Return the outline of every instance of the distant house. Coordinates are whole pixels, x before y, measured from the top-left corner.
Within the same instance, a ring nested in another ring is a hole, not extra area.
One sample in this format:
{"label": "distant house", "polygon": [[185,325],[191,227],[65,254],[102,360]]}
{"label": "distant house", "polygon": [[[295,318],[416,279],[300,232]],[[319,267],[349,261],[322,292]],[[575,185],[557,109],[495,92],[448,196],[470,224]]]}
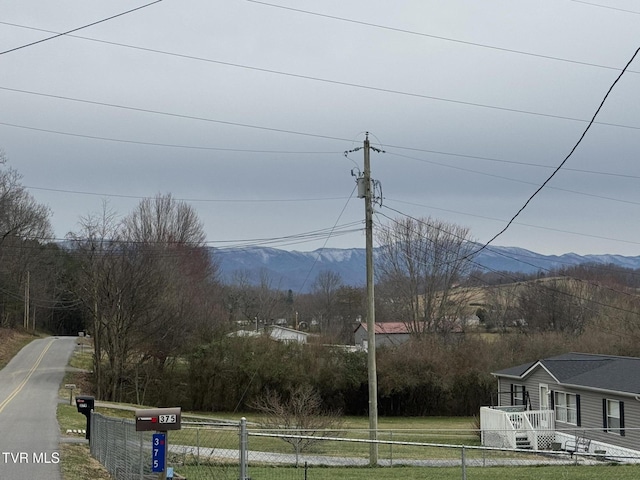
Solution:
{"label": "distant house", "polygon": [[588,452],[605,452],[609,456],[620,456],[640,460],[640,358],[576,353],[569,353],[509,368],[493,373],[498,382],[497,406],[481,408],[481,427],[484,445],[515,448],[524,446],[540,450],[551,447]]}
{"label": "distant house", "polygon": [[306,332],[284,327],[277,325],[273,325],[261,330],[240,330],[230,333],[229,336],[244,337],[258,337],[263,335],[267,335],[274,340],[289,343],[295,342],[297,343],[306,344],[310,334]]}
{"label": "distant house", "polygon": [[[404,322],[380,322],[375,324],[375,337],[376,347],[400,345],[408,341],[410,337],[410,332],[407,326]],[[366,323],[360,323],[356,328],[354,332],[355,341],[355,345],[367,351],[368,343],[368,328]]]}
{"label": "distant house", "polygon": [[276,325],[275,325],[268,328],[270,338],[275,340],[287,343],[297,343],[306,344],[310,334],[306,332],[293,329]]}
{"label": "distant house", "polygon": [[[385,346],[393,346],[400,345],[407,342],[410,338],[412,333],[410,326],[404,322],[376,322],[375,329],[376,347]],[[464,320],[456,319],[448,321],[448,333],[460,333],[464,332],[464,327],[469,326],[476,326],[480,323],[477,316],[473,315]],[[365,350],[367,349],[368,339],[368,331],[366,322],[360,322],[354,330],[354,341],[355,345]]]}

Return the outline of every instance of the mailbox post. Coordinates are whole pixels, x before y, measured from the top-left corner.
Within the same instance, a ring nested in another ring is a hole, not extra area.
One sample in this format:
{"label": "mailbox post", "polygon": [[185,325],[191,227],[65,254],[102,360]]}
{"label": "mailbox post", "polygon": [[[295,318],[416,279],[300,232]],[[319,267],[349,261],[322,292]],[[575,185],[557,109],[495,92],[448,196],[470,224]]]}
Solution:
{"label": "mailbox post", "polygon": [[76,396],[76,404],[78,412],[82,413],[86,418],[86,431],[85,438],[90,440],[91,413],[94,409],[95,405],[95,398],[91,396]]}
{"label": "mailbox post", "polygon": [[158,472],[158,480],[166,480],[166,476],[168,444],[168,430],[181,430],[181,407],[174,407],[172,408],[140,409],[135,409],[135,415],[136,431],[154,431],[152,446],[152,472]]}
{"label": "mailbox post", "polygon": [[74,384],[65,384],[65,388],[69,390],[69,404],[71,407],[72,403],[73,395],[73,390],[76,389],[76,385]]}

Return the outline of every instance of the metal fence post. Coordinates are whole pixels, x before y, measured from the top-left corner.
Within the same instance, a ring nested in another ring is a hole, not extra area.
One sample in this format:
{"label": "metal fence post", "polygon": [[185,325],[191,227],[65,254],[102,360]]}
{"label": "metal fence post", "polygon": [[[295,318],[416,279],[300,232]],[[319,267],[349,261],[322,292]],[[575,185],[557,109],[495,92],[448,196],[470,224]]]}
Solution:
{"label": "metal fence post", "polygon": [[196,430],[196,438],[197,450],[196,465],[200,466],[200,427],[197,427]]}
{"label": "metal fence post", "polygon": [[139,437],[139,474],[140,480],[144,480],[144,466],[143,457],[144,459],[143,452],[143,441],[144,441],[142,432],[136,432]]}
{"label": "metal fence post", "polygon": [[[89,446],[90,454],[95,457],[95,446],[97,442],[92,442],[90,438],[89,442]],[[95,419],[95,413],[91,411],[90,420],[90,426],[91,430],[96,431],[94,427]]]}
{"label": "metal fence post", "polygon": [[128,438],[127,425],[123,420],[122,424],[121,429],[123,433],[122,449],[124,453],[123,466],[124,471],[128,474],[131,470],[131,466],[129,460],[129,455],[130,457],[128,446]]}
{"label": "metal fence post", "polygon": [[247,462],[248,454],[247,447],[248,449],[247,440],[247,421],[245,417],[242,417],[240,423],[240,471],[239,480],[248,480],[248,467]]}
{"label": "metal fence post", "polygon": [[467,480],[466,471],[466,470],[465,447],[463,446],[462,445],[461,452],[461,458],[462,476],[462,480]]}

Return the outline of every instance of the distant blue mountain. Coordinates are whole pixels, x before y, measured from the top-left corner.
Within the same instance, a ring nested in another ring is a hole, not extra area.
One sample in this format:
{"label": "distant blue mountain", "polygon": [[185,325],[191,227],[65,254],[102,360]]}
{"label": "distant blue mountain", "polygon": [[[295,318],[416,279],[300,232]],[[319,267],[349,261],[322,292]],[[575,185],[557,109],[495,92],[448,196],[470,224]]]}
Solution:
{"label": "distant blue mountain", "polygon": [[318,273],[328,270],[340,274],[344,284],[355,286],[364,286],[366,277],[365,249],[324,249],[308,252],[287,251],[272,248],[258,247],[237,249],[213,249],[213,257],[219,262],[222,279],[228,283],[232,283],[234,277],[240,273],[248,275],[253,284],[258,284],[262,275],[266,275],[272,282],[271,287],[279,289],[305,293],[310,291]]}
{"label": "distant blue mountain", "polygon": [[[224,281],[231,283],[236,274],[247,275],[253,284],[258,284],[262,274],[270,279],[272,288],[304,293],[309,292],[318,273],[328,270],[339,274],[346,285],[355,286],[364,286],[366,277],[365,250],[357,248],[349,249],[322,249],[309,252],[288,251],[263,247],[249,247],[251,248],[212,249],[212,254],[220,266],[220,272]],[[560,255],[543,255],[517,247],[496,247],[492,246],[481,251],[473,260],[477,268],[486,271],[520,272],[529,274],[552,269],[589,263],[596,264],[611,264],[632,269],[640,269],[640,256],[630,257],[618,255],[579,255],[572,253]]]}

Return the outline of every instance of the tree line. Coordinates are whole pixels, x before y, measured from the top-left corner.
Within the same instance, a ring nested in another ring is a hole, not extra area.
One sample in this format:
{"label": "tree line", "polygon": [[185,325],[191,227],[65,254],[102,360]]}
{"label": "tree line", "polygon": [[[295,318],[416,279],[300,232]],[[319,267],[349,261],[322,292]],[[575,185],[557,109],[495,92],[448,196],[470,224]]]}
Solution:
{"label": "tree line", "polygon": [[[266,391],[285,397],[301,385],[313,389],[332,410],[364,415],[368,407],[366,355],[343,347],[352,344],[354,327],[365,318],[365,290],[344,285],[339,275],[329,271],[318,272],[310,295],[280,290],[276,281],[263,271],[258,283],[251,281],[249,272],[237,272],[231,282],[221,282],[215,257],[207,247],[203,226],[192,206],[163,193],[143,200],[123,218],[105,204],[102,211],[79,217],[78,228],[61,241],[53,238],[49,209],[35,201],[21,183],[20,175],[0,157],[0,327],[37,329],[63,335],[86,331],[94,341],[93,393],[100,399],[159,405],[181,405],[192,410],[235,411],[252,408]],[[532,276],[480,271],[473,261],[474,246],[468,229],[432,218],[403,218],[378,229],[379,256],[376,260],[376,321],[404,321],[412,339],[400,348],[381,348],[378,352],[379,412],[384,415],[469,415],[491,400],[494,384],[491,371],[569,350],[628,355],[640,355],[637,289],[640,283],[639,271],[614,267],[579,266]],[[258,331],[276,320],[318,334],[308,346],[274,342],[266,336],[243,337],[233,333],[240,329]],[[469,328],[464,321],[476,315],[482,328]]]}

